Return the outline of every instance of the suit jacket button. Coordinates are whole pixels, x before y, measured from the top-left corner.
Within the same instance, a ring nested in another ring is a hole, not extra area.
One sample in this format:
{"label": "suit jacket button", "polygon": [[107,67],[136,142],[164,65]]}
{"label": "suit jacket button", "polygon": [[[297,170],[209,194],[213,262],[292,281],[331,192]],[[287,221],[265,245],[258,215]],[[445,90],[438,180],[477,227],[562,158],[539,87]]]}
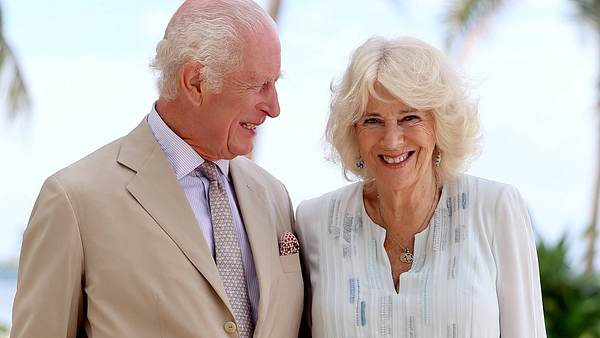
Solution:
{"label": "suit jacket button", "polygon": [[236,332],[237,331],[237,327],[235,323],[232,321],[228,321],[224,323],[224,329],[226,333],[231,334]]}

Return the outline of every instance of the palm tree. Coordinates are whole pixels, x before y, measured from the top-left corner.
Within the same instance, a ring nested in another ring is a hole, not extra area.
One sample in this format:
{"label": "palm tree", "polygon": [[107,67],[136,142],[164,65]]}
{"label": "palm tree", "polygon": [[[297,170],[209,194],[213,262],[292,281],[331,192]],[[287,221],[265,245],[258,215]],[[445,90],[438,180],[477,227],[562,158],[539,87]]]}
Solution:
{"label": "palm tree", "polygon": [[20,68],[14,55],[3,34],[3,19],[2,10],[0,7],[0,73],[2,76],[6,76],[6,97],[5,106],[2,107],[9,121],[11,121],[20,114],[26,112],[30,106],[30,101]]}
{"label": "palm tree", "polygon": [[[586,257],[587,270],[590,271],[594,268],[594,264],[596,249],[596,240],[598,236],[598,211],[600,200],[600,132],[598,134],[598,149],[599,153],[597,159],[596,178],[593,200],[592,213],[590,219],[590,223],[588,231],[588,238],[589,242]],[[576,3],[579,16],[585,24],[592,28],[599,48],[600,48],[600,0],[570,0]],[[596,109],[600,118],[600,74],[598,74],[597,100]],[[600,131],[600,123],[599,130]]]}
{"label": "palm tree", "polygon": [[[455,47],[460,44],[464,53],[474,41],[477,35],[490,17],[497,13],[500,8],[509,1],[503,0],[454,0],[446,18],[448,27],[446,43],[448,48]],[[600,200],[600,125],[599,123],[598,142],[598,150],[596,176],[594,194],[592,199],[593,203],[589,226],[586,234],[588,241],[588,246],[586,252],[586,268],[589,273],[594,269],[597,237],[598,237],[598,216]],[[579,18],[581,23],[591,28],[598,44],[600,51],[600,0],[567,0],[574,3],[577,9]],[[597,112],[600,119],[600,72],[598,75]]]}
{"label": "palm tree", "polygon": [[275,22],[278,22],[281,4],[281,0],[270,0],[268,6],[267,11],[272,18]]}

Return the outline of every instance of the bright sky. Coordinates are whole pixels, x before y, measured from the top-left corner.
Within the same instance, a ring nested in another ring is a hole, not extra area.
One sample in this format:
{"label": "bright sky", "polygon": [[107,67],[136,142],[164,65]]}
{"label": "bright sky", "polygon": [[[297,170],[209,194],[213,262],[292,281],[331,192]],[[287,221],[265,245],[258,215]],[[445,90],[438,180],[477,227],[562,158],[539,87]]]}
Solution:
{"label": "bright sky", "polygon": [[[22,231],[43,181],[47,176],[134,128],[150,109],[156,95],[153,75],[148,66],[168,19],[181,1],[64,0],[44,1],[3,0],[5,35],[19,57],[34,103],[30,127],[0,125],[0,150],[4,159],[0,172],[0,259],[17,255]],[[594,112],[598,52],[594,37],[573,19],[574,11],[566,0],[528,0],[509,3],[498,17],[491,21],[462,66],[473,84],[473,96],[480,98],[480,112],[485,133],[482,154],[468,173],[518,186],[530,207],[538,232],[548,239],[555,239],[566,230],[577,239],[588,219],[595,164],[597,123]],[[373,34],[388,36],[407,35],[415,36],[441,48],[445,31],[441,20],[447,1],[335,0],[284,0],[280,22],[284,77],[278,86],[282,115],[261,126],[255,160],[285,183],[295,204],[346,184],[339,169],[326,161],[322,137],[328,109],[330,81],[341,74],[353,49]]]}

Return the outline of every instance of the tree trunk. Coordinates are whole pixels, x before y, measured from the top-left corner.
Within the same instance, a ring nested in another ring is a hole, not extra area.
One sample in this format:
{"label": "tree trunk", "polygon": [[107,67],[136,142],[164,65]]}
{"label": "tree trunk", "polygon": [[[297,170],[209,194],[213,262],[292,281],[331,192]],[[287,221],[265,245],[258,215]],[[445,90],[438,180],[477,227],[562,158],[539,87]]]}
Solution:
{"label": "tree trunk", "polygon": [[281,0],[272,0],[269,2],[268,11],[269,14],[275,22],[278,22],[279,13],[280,13]]}
{"label": "tree trunk", "polygon": [[586,271],[591,273],[594,269],[597,237],[598,210],[600,201],[600,97],[597,104],[597,113],[598,122],[597,141],[596,172],[594,193],[592,201],[593,201],[589,227],[586,232],[586,236],[588,240],[588,247],[586,255]]}
{"label": "tree trunk", "polygon": [[[596,107],[596,118],[598,119],[597,142],[596,173],[595,188],[594,190],[592,210],[589,227],[586,233],[588,241],[588,247],[586,255],[586,271],[590,272],[594,271],[595,265],[596,244],[598,235],[598,214],[600,205],[600,61],[597,66],[599,74],[599,80],[597,86],[598,95]],[[598,53],[600,57],[600,25],[597,29]]]}

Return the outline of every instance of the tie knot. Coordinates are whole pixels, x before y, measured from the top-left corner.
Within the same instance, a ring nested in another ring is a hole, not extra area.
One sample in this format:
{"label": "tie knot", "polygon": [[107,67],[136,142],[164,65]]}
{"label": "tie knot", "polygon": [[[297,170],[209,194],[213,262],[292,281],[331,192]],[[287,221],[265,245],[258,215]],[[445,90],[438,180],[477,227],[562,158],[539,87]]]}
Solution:
{"label": "tie knot", "polygon": [[200,165],[199,168],[200,172],[210,181],[208,182],[219,182],[219,173],[217,167],[214,162],[206,161]]}

